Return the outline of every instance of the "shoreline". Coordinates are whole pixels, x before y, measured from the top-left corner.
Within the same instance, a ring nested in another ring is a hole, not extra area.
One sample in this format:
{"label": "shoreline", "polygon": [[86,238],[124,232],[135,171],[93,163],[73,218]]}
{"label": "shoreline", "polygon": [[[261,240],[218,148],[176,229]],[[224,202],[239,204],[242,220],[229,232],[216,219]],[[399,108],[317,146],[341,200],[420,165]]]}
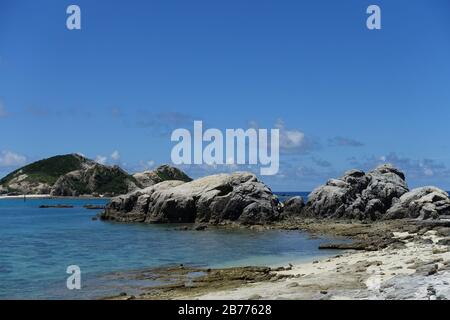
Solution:
{"label": "shoreline", "polygon": [[[121,292],[121,286],[117,287],[118,295],[101,298],[125,300],[132,299],[193,299],[204,300],[229,299],[250,300],[265,299],[269,300],[280,299],[405,299],[450,299],[450,220],[446,215],[442,220],[420,221],[412,219],[380,220],[372,222],[294,217],[278,222],[266,225],[246,225],[231,223],[216,226],[224,230],[237,228],[261,231],[274,229],[292,232],[307,232],[312,238],[323,236],[337,239],[321,245],[321,249],[335,249],[337,254],[307,259],[311,261],[294,259],[280,268],[280,264],[261,266],[231,266],[214,268],[182,266],[161,267],[136,271],[135,276],[146,281],[149,273],[153,273],[152,278],[161,281],[162,285],[154,287],[140,287],[138,297]],[[26,199],[110,199],[89,196],[73,197],[55,197],[48,195],[29,195]],[[23,199],[23,196],[1,196],[0,200],[7,199]],[[189,230],[196,230],[196,224],[189,224]],[[206,228],[214,228],[214,225],[206,225]]]}
{"label": "shoreline", "polygon": [[[299,227],[298,231],[307,231],[312,235],[316,234],[341,235],[347,234],[357,244],[366,241],[367,245],[354,250],[336,250],[336,256],[320,258],[312,262],[292,261],[288,266],[246,267],[236,267],[212,269],[202,269],[176,268],[162,271],[163,277],[175,277],[178,282],[151,288],[142,288],[144,292],[137,297],[123,293],[117,296],[103,298],[118,300],[138,299],[148,300],[161,299],[189,299],[208,300],[229,299],[233,300],[284,299],[318,300],[323,299],[414,299],[429,300],[450,298],[450,269],[449,228],[421,226],[412,221],[403,221],[376,222],[372,224],[326,221],[307,222],[308,227]],[[192,272],[203,272],[203,276],[193,279],[188,276]],[[379,242],[379,247],[375,249],[373,241]]]}
{"label": "shoreline", "polygon": [[[416,236],[407,232],[394,234],[398,238],[404,241],[405,248],[395,248],[389,247],[378,251],[362,252],[347,252],[329,259],[324,259],[309,263],[294,263],[292,269],[276,273],[286,277],[276,281],[264,281],[232,289],[206,293],[192,298],[201,300],[234,299],[298,299],[302,300],[306,299],[319,300],[323,299],[336,300],[365,300],[394,299],[398,300],[411,299],[429,300],[446,299],[450,296],[450,253],[447,246],[436,244],[442,238],[436,237],[436,231],[427,231],[420,239],[426,241],[421,244],[409,238]],[[427,241],[432,240],[432,244]]]}
{"label": "shoreline", "polygon": [[64,199],[89,199],[87,200],[96,199],[103,199],[107,200],[111,198],[107,197],[96,197],[87,195],[85,196],[79,196],[75,197],[69,196],[53,196],[49,194],[35,194],[31,195],[18,195],[10,196],[8,195],[4,196],[0,196],[0,200],[20,200],[25,198],[26,199]]}

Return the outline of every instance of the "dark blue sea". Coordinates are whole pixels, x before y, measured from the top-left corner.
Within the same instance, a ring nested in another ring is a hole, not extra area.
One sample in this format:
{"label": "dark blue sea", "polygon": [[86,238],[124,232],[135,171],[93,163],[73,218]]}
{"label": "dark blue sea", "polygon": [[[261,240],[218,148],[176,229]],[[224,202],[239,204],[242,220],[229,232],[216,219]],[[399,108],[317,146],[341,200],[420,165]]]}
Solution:
{"label": "dark blue sea", "polygon": [[[331,239],[311,239],[308,234],[295,231],[270,231],[228,230],[209,228],[205,231],[180,231],[173,225],[120,224],[91,219],[98,211],[82,208],[87,204],[105,205],[108,200],[100,199],[91,200],[75,199],[11,200],[0,200],[0,299],[93,299],[131,290],[143,284],[115,278],[115,273],[178,264],[216,267],[246,265],[282,265],[293,261],[310,260],[320,256],[331,255],[332,251],[318,251],[318,245]],[[67,290],[66,285],[66,268],[70,265],[77,265],[81,268],[82,290]],[[39,209],[42,204],[67,204],[75,206],[70,209]],[[288,193],[281,193],[281,198]]]}

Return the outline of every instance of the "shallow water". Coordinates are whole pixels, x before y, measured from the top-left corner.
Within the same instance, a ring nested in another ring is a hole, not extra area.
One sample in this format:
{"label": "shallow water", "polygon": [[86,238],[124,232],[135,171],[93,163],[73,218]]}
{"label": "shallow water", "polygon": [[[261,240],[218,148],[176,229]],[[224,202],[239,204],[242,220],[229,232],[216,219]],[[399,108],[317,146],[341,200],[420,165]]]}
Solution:
{"label": "shallow water", "polygon": [[[84,199],[52,199],[36,200],[0,200],[0,298],[63,299],[96,298],[120,292],[128,286],[132,287],[143,285],[138,281],[121,281],[113,273],[176,264],[217,267],[245,265],[265,265],[284,264],[302,259],[310,260],[320,256],[330,255],[334,251],[318,251],[318,245],[331,239],[310,239],[308,235],[295,231],[290,232],[273,230],[261,232],[248,230],[228,230],[209,228],[205,231],[178,231],[174,225],[121,224],[108,222],[96,221],[90,219],[99,211],[82,208],[86,204],[105,204],[107,200],[101,199],[88,200]],[[79,265],[82,273],[82,290],[67,290],[66,285],[66,268],[70,265]],[[38,209],[41,204],[70,204],[76,207],[69,209]]]}

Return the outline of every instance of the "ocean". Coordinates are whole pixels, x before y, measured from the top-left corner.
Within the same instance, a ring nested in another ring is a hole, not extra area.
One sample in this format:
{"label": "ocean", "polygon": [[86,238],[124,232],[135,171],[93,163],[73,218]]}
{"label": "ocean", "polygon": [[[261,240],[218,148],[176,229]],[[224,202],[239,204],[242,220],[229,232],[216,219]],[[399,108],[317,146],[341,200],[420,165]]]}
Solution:
{"label": "ocean", "polygon": [[[178,225],[122,224],[91,219],[99,212],[82,208],[85,204],[104,205],[108,201],[104,199],[32,199],[26,200],[0,200],[0,299],[93,299],[120,293],[126,287],[128,292],[138,289],[143,283],[135,283],[116,277],[117,273],[178,264],[197,266],[217,267],[253,265],[285,265],[289,262],[303,260],[311,260],[318,257],[332,255],[334,251],[318,250],[319,244],[333,240],[322,238],[310,238],[308,234],[296,231],[278,231],[226,230],[218,228],[209,228],[204,231],[183,231],[177,230]],[[70,290],[66,289],[67,269],[69,265],[77,265],[81,268],[82,290]],[[40,209],[39,205],[55,205],[57,204],[74,205],[69,209]]]}

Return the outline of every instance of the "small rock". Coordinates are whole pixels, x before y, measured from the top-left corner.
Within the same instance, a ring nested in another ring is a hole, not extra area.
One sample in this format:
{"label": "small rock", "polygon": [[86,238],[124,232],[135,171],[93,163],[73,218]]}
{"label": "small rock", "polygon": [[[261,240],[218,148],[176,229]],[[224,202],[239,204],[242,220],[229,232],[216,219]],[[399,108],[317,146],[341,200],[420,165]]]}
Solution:
{"label": "small rock", "polygon": [[428,271],[427,275],[429,276],[437,273],[438,269],[438,265],[436,264]]}
{"label": "small rock", "polygon": [[441,254],[449,252],[449,249],[447,248],[440,249],[436,248],[433,248],[432,253],[435,254]]}
{"label": "small rock", "polygon": [[199,231],[204,231],[207,227],[207,225],[203,224],[198,225],[194,226],[194,230]]}
{"label": "small rock", "polygon": [[438,241],[438,244],[441,245],[450,246],[450,237],[445,237],[447,238],[444,238]]}

